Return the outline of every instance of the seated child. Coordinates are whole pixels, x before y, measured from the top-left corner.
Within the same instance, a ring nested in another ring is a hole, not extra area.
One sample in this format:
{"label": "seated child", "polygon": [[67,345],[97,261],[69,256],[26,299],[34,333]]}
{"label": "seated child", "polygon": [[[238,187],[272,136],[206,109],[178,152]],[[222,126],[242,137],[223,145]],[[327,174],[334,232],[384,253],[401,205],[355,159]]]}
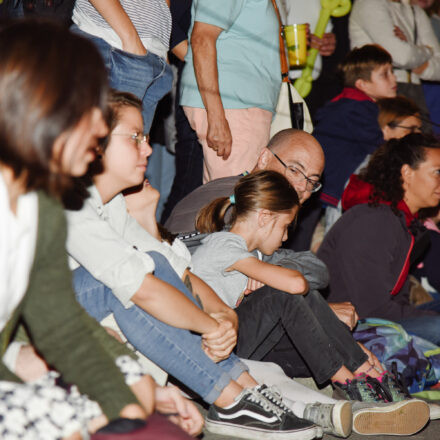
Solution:
{"label": "seated child", "polygon": [[341,93],[317,112],[314,135],[321,144],[324,150],[326,163],[323,176],[323,190],[321,196],[322,201],[326,206],[336,207],[341,197],[346,181],[363,160],[367,154],[371,154],[383,141],[382,133],[378,123],[378,107],[375,102],[381,98],[391,98],[396,96],[396,79],[393,72],[391,55],[379,46],[375,45],[367,45],[353,50],[348,54],[341,67],[344,78],[345,87]]}

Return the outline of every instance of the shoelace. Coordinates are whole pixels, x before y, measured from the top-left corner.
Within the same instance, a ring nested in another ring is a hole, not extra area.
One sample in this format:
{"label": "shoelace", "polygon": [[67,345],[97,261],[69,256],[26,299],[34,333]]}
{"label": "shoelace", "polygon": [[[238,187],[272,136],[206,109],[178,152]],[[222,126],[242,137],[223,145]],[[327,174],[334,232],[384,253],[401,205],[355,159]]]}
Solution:
{"label": "shoelace", "polygon": [[264,397],[284,411],[292,414],[292,410],[283,402],[281,394],[278,389],[274,386],[269,387],[263,385],[259,390],[258,388],[259,393],[263,395]]}
{"label": "shoelace", "polygon": [[245,397],[250,401],[256,403],[262,407],[266,411],[276,415],[279,420],[284,413],[284,411],[265,397],[257,389],[253,388],[251,389],[247,389],[246,391],[248,395]]}
{"label": "shoelace", "polygon": [[383,401],[392,401],[392,399],[388,400],[386,395],[384,396],[385,393],[379,381],[378,380],[368,376],[364,380],[360,381],[359,384],[370,396],[373,400],[377,399],[378,398]]}
{"label": "shoelace", "polygon": [[392,384],[393,388],[397,390],[400,394],[403,394],[405,398],[411,398],[411,396],[408,390],[405,379],[402,374],[398,372],[397,367],[397,363],[393,361],[391,369],[391,374],[393,379]]}

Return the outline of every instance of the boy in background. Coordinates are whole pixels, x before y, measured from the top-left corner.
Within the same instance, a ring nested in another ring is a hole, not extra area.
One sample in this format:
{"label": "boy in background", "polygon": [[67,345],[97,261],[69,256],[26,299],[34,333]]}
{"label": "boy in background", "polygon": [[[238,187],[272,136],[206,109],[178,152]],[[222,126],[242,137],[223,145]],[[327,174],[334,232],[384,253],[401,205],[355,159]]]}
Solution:
{"label": "boy in background", "polygon": [[391,55],[378,45],[366,45],[360,48],[355,48],[348,55],[340,67],[344,77],[344,88],[341,94],[336,97],[317,112],[314,135],[321,144],[325,154],[325,164],[323,186],[321,201],[329,207],[336,207],[341,197],[346,181],[367,155],[372,153],[383,141],[383,135],[378,122],[378,115],[379,111],[376,101],[382,98],[392,98],[396,96],[397,82],[393,72]]}

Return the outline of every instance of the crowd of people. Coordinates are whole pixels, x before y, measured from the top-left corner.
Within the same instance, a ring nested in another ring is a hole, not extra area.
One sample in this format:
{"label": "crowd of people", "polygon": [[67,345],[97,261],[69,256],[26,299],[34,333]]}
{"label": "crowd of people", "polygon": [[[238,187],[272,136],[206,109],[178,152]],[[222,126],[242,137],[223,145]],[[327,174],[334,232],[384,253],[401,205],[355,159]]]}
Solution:
{"label": "crowd of people", "polygon": [[[359,319],[380,318],[400,325],[408,333],[440,346],[439,256],[440,141],[434,134],[438,116],[431,95],[440,91],[440,46],[437,36],[439,4],[438,0],[355,0],[350,15],[345,18],[346,41],[340,41],[340,18],[328,24],[322,37],[312,34],[319,19],[320,2],[257,0],[163,0],[64,0],[60,2],[0,0],[0,341],[0,435],[2,439],[182,440],[197,437],[203,430],[232,438],[310,440],[326,434],[346,438],[353,432],[363,435],[414,435],[440,416],[440,406],[412,396],[398,372],[389,372],[376,354],[352,336]],[[298,69],[282,76],[284,48],[279,32],[296,19],[309,22],[308,45],[320,52],[314,72],[314,94],[299,105],[310,105],[314,128],[312,134],[289,125],[270,136],[282,83],[301,74]],[[145,177],[158,171],[148,164],[157,147],[150,147],[162,117],[157,109],[171,92],[175,97],[165,131],[168,139],[175,137],[176,174],[164,211],[157,211],[161,194]],[[411,296],[412,277],[418,276],[429,298],[417,306]],[[326,70],[332,57],[339,57],[338,80],[326,88]],[[313,378],[314,387],[306,387],[294,378]],[[333,397],[318,390],[329,384]]]}

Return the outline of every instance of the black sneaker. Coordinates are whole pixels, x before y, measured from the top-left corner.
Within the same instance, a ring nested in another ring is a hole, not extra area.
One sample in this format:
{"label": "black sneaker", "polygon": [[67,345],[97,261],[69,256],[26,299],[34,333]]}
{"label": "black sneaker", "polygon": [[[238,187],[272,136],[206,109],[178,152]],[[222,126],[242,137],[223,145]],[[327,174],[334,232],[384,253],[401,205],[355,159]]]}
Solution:
{"label": "black sneaker", "polygon": [[257,439],[267,439],[310,440],[315,438],[320,433],[320,429],[311,423],[302,419],[297,418],[292,412],[284,410],[275,404],[271,402],[259,392],[258,388],[244,389],[235,399],[235,403],[227,408],[221,408],[213,404],[210,406],[206,420],[205,426],[207,430],[213,433],[229,436],[234,438]]}

